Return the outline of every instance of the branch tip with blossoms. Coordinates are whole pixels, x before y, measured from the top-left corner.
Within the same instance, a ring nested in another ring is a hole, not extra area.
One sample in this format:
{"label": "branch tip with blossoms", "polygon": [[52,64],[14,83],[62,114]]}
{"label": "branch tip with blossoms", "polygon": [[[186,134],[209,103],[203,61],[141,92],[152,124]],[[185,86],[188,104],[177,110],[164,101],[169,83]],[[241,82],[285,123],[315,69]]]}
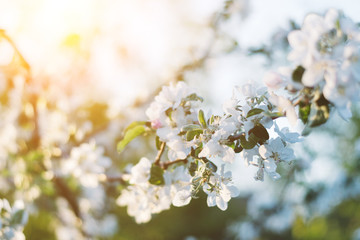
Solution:
{"label": "branch tip with blossoms", "polygon": [[[146,111],[151,131],[144,131],[145,126],[134,125],[140,132],[128,127],[125,135],[129,137],[119,143],[123,147],[137,136],[150,132],[154,133],[161,144],[154,162],[144,158],[130,170],[129,185],[118,198],[118,205],[127,206],[129,215],[134,216],[138,223],[150,221],[152,214],[169,208],[171,204],[178,206],[187,205],[201,189],[207,194],[207,206],[217,206],[222,210],[226,210],[230,199],[240,194],[233,182],[231,177],[236,154],[239,154],[245,165],[258,168],[255,179],[263,182],[265,173],[274,180],[281,178],[276,168],[283,162],[289,162],[295,159],[294,152],[289,145],[303,140],[300,134],[278,126],[277,119],[285,116],[291,125],[297,125],[299,118],[305,125],[303,135],[308,134],[311,129],[326,123],[330,116],[330,110],[335,107],[343,118],[348,118],[352,115],[349,111],[352,102],[360,100],[359,88],[360,80],[360,32],[358,26],[340,12],[330,9],[324,17],[314,14],[307,15],[301,29],[292,31],[288,36],[289,44],[293,48],[288,57],[293,66],[280,68],[277,72],[271,72],[265,75],[263,80],[268,89],[261,88],[249,83],[235,89],[235,95],[223,104],[223,114],[206,116],[201,108],[202,98],[194,90],[181,81],[175,84],[165,85]],[[166,151],[168,160],[161,163],[160,159]],[[219,162],[222,166],[218,168],[214,162]],[[225,168],[232,169],[225,173]]]}

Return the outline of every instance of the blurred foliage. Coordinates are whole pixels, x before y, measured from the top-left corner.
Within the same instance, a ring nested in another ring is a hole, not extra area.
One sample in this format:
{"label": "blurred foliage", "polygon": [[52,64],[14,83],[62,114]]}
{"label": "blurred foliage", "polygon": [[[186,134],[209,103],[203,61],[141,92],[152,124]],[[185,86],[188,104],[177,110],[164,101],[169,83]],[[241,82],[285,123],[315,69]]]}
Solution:
{"label": "blurred foliage", "polygon": [[339,205],[332,209],[332,211],[325,216],[318,216],[306,221],[301,217],[297,217],[294,222],[292,228],[292,233],[293,239],[304,239],[308,240],[323,239],[333,240],[344,239],[352,239],[354,231],[360,227],[360,197],[356,197],[358,198],[348,199],[339,204]]}

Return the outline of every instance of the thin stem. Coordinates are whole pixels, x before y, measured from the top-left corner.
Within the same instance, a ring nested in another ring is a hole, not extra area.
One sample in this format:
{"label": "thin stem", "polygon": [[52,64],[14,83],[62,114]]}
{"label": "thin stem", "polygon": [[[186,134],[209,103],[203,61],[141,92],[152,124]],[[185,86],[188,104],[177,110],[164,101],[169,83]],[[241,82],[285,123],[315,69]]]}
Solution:
{"label": "thin stem", "polygon": [[126,182],[122,176],[106,176],[106,177],[105,181],[112,182],[119,182],[120,184],[124,184],[125,186]]}
{"label": "thin stem", "polygon": [[6,34],[4,29],[0,29],[0,35],[4,38],[10,43],[14,50],[16,54],[19,58],[20,61],[27,71],[30,71],[30,66],[23,56],[20,52],[13,40]]}
{"label": "thin stem", "polygon": [[234,135],[229,136],[228,139],[230,141],[234,141],[239,139],[243,136],[245,136],[245,134],[246,133],[242,132]]}
{"label": "thin stem", "polygon": [[300,104],[300,103],[303,99],[302,98],[298,98],[293,104],[293,106],[296,106]]}
{"label": "thin stem", "polygon": [[160,166],[160,160],[163,153],[165,149],[166,143],[164,142],[163,141],[160,147],[159,151],[155,159],[155,160],[154,164]]}
{"label": "thin stem", "polygon": [[186,163],[189,161],[186,159],[179,159],[169,162],[163,163],[161,167],[165,170],[166,169],[171,165],[178,163]]}

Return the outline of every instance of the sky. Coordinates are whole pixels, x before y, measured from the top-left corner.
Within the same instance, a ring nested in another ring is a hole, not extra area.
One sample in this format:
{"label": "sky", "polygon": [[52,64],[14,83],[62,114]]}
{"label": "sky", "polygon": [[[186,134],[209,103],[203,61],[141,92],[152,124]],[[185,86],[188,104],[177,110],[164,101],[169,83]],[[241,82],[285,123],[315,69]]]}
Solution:
{"label": "sky", "polygon": [[[159,0],[135,0],[131,1],[121,0],[79,0],[75,1],[39,0],[0,0],[0,25],[14,41],[31,66],[34,79],[51,79],[52,83],[66,89],[77,89],[89,86],[88,90],[91,94],[103,99],[110,98],[117,104],[120,109],[130,104],[137,98],[144,98],[161,85],[172,79],[177,69],[198,56],[212,37],[212,32],[207,23],[214,12],[223,6],[223,0],[177,0],[173,1]],[[264,1],[260,0],[239,0],[233,18],[225,24],[224,30],[236,40],[242,49],[252,46],[257,46],[268,41],[270,35],[279,28],[288,26],[288,19],[293,19],[300,23],[305,15],[310,12],[322,13],[330,7],[336,7],[341,9],[356,21],[360,21],[358,13],[360,2],[348,0],[338,1],[320,0],[316,1],[304,0],[289,1],[283,0]],[[193,74],[194,85],[212,98],[210,102],[221,102],[231,94],[233,86],[249,81],[260,81],[265,70],[260,64],[242,54],[238,54],[210,60],[207,66],[208,74]],[[104,87],[104,91],[98,91],[97,85]],[[6,47],[0,47],[6,54]]]}

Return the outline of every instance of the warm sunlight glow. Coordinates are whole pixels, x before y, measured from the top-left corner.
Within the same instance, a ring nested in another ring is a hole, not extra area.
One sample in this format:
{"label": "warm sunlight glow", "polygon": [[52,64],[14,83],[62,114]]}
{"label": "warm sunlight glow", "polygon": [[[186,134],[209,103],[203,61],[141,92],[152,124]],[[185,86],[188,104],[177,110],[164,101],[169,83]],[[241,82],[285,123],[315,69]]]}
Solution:
{"label": "warm sunlight glow", "polygon": [[175,70],[185,62],[196,56],[197,52],[209,36],[209,30],[204,26],[208,17],[221,1],[216,1],[201,8],[193,8],[192,0],[185,3],[170,3],[163,0],[155,3],[142,0],[131,1],[67,0],[60,1],[54,0],[40,0],[24,1],[2,1],[5,6],[0,11],[0,28],[4,28],[6,32],[14,41],[30,65],[35,79],[46,81],[72,91],[78,86],[100,86],[110,90],[119,105],[123,106],[132,103],[139,94],[144,95],[148,94],[148,90],[156,88],[162,82],[168,81],[173,75]]}

